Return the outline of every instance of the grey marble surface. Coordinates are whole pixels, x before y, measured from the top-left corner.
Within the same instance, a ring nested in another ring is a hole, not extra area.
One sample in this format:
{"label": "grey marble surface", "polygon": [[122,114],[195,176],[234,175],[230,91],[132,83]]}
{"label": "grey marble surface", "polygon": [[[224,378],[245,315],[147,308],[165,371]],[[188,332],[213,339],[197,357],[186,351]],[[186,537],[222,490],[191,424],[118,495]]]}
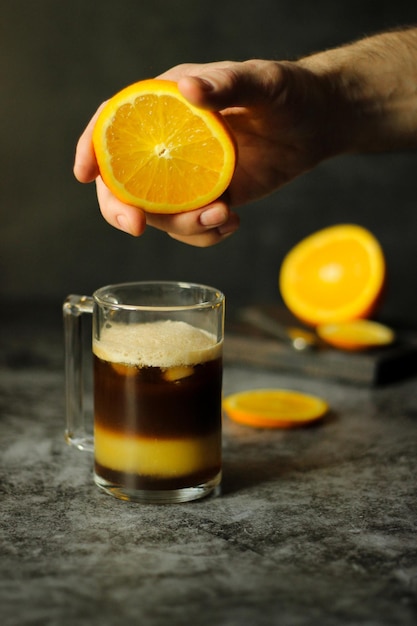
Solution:
{"label": "grey marble surface", "polygon": [[0,370],[0,623],[4,626],[94,625],[121,626],[125,624],[265,626],[332,625],[378,626],[415,625],[417,618],[417,492],[416,488],[417,402],[417,379],[411,379],[375,390],[244,368],[226,368],[224,393],[252,387],[287,387],[324,396],[332,407],[332,415],[319,426],[289,431],[256,430],[224,420],[224,478],[222,496],[182,505],[141,505],[122,502],[99,492],[92,482],[92,458],[65,445],[63,438],[63,366],[60,328],[43,324],[43,315],[29,327],[19,325],[19,319],[2,320]]}

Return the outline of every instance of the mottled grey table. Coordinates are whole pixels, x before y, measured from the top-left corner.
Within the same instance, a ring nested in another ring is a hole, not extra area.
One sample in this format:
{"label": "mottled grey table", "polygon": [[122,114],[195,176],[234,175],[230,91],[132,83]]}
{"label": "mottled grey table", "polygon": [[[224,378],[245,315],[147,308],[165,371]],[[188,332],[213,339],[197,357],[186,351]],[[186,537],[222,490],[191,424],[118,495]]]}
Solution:
{"label": "mottled grey table", "polygon": [[21,326],[16,316],[1,325],[0,390],[0,556],[0,622],[1,626],[52,625],[227,625],[240,626],[353,625],[379,626],[414,625],[417,620],[417,460],[417,379],[410,379],[382,388],[370,389],[252,369],[226,367],[224,393],[251,387],[275,386],[292,388],[325,396],[332,408],[332,415],[319,426],[289,431],[267,431],[241,426],[224,419],[224,480],[222,496],[188,504],[159,506],[124,503],[99,492],[92,482],[92,458],[66,446],[63,440],[63,373],[59,310],[50,317],[41,315],[29,328]]}

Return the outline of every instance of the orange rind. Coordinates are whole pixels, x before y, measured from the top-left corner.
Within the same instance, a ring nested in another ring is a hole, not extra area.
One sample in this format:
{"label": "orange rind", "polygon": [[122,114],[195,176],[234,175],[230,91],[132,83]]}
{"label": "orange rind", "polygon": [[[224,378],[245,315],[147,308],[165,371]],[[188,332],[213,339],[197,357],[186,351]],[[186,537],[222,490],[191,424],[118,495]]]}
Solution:
{"label": "orange rind", "polygon": [[261,428],[293,428],[308,425],[324,417],[329,409],[327,402],[319,397],[295,391],[283,389],[258,389],[240,392],[227,396],[223,401],[223,409],[230,419],[241,424]]}
{"label": "orange rind", "polygon": [[376,309],[385,285],[386,273],[385,259],[381,246],[373,234],[363,227],[352,224],[342,224],[329,227],[314,233],[304,239],[291,249],[284,259],[279,273],[279,288],[285,304],[294,315],[308,325],[314,326],[330,323],[337,323],[370,316]]}
{"label": "orange rind", "polygon": [[201,109],[194,106],[183,97],[174,81],[149,79],[138,82],[123,89],[106,102],[99,114],[93,132],[93,144],[101,177],[108,188],[122,202],[139,207],[150,213],[178,213],[202,207],[219,198],[229,185],[234,172],[236,157],[235,143],[226,123],[219,113]]}

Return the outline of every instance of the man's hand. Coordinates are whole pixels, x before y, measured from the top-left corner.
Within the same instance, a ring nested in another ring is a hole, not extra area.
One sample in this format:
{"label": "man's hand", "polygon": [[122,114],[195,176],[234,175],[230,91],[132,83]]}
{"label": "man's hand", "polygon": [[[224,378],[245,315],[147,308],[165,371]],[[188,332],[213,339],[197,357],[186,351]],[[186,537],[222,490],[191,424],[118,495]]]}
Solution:
{"label": "man's hand", "polygon": [[91,120],[78,143],[74,168],[75,177],[82,182],[96,181],[98,200],[103,216],[111,225],[137,236],[142,234],[147,224],[165,231],[173,238],[197,246],[207,246],[217,243],[235,231],[239,225],[239,217],[230,209],[270,194],[327,158],[347,152],[373,152],[404,149],[417,146],[417,28],[373,36],[353,44],[313,55],[296,62],[282,62],[255,60],[240,62],[220,62],[201,65],[178,65],[160,76],[177,81],[180,91],[194,105],[222,113],[229,125],[237,143],[237,164],[230,186],[222,198],[200,209],[176,215],[152,215],[118,201],[104,185],[99,175],[91,140],[95,117]]}
{"label": "man's hand", "polygon": [[223,62],[204,65],[183,65],[173,68],[160,77],[178,81],[179,89],[190,102],[203,108],[220,111],[227,121],[237,142],[238,157],[235,174],[224,197],[198,210],[172,215],[147,214],[138,208],[123,204],[112,195],[99,176],[91,139],[97,112],[93,117],[78,142],[74,170],[76,178],[84,183],[96,180],[98,201],[104,218],[113,226],[137,236],[142,234],[147,224],[165,231],[178,240],[198,246],[214,245],[235,231],[239,225],[239,218],[231,208],[265,196],[316,164],[322,157],[322,147],[317,131],[324,119],[322,96],[319,90],[314,93],[312,76],[309,71],[298,68],[295,64],[287,64],[268,61],[249,61],[242,63]]}

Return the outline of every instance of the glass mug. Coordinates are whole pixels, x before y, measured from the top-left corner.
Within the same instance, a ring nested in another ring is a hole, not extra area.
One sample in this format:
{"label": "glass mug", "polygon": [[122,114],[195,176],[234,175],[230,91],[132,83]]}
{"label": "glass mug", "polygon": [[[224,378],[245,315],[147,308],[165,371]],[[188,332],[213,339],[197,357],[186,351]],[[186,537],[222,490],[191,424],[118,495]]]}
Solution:
{"label": "glass mug", "polygon": [[[94,451],[94,479],[98,487],[117,498],[146,503],[170,503],[191,501],[219,491],[221,479],[221,427],[222,353],[224,333],[224,294],[211,287],[189,283],[156,281],[118,284],[102,287],[91,296],[69,295],[63,305],[66,354],[66,441],[80,449]],[[83,344],[83,326],[82,317],[84,313],[92,314],[92,344],[94,380],[94,431],[89,435],[84,407]]]}

